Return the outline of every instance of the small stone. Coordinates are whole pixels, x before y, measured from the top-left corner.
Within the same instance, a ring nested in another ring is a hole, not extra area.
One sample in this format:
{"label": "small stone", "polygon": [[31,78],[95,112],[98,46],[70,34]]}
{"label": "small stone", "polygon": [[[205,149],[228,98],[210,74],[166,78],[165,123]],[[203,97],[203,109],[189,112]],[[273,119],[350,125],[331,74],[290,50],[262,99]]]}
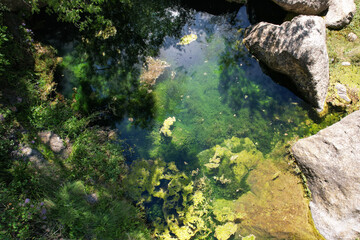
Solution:
{"label": "small stone", "polygon": [[337,94],[338,92],[339,97],[347,102],[351,102],[351,100],[347,95],[347,90],[345,86],[341,84],[337,83],[339,84],[336,84],[335,88],[337,89]]}
{"label": "small stone", "polygon": [[43,132],[39,132],[38,135],[40,138],[42,143],[43,142],[44,144],[48,144],[50,140],[52,133],[51,131],[41,131]]}
{"label": "small stone", "polygon": [[341,65],[344,66],[350,66],[352,64],[349,62],[342,62]]}
{"label": "small stone", "polygon": [[96,193],[91,193],[93,194],[86,195],[86,201],[91,204],[94,204],[98,202],[98,197]]}
{"label": "small stone", "polygon": [[60,153],[64,148],[65,150],[65,147],[63,141],[57,134],[53,134],[51,137],[50,142],[50,147],[52,151],[56,153]]}
{"label": "small stone", "polygon": [[356,41],[358,37],[357,36],[355,33],[351,32],[350,32],[347,37],[347,39],[351,42],[352,42]]}

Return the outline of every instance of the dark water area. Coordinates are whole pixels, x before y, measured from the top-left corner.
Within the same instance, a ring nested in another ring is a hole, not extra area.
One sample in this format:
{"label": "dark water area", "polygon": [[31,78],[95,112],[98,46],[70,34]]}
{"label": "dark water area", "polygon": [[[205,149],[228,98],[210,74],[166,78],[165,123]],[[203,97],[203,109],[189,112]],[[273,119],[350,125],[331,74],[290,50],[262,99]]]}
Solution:
{"label": "dark water area", "polygon": [[[156,157],[178,159],[182,162],[194,162],[198,153],[234,136],[242,138],[249,137],[263,153],[269,153],[279,141],[285,141],[295,135],[303,136],[308,133],[309,124],[302,128],[297,126],[308,119],[309,106],[287,89],[279,85],[263,72],[259,64],[241,43],[244,29],[250,25],[248,11],[259,12],[252,9],[252,3],[247,7],[236,4],[219,4],[215,1],[208,5],[184,0],[181,6],[177,4],[165,6],[160,10],[161,14],[149,17],[155,22],[164,16],[164,26],[150,24],[144,39],[138,39],[140,34],[135,27],[127,26],[134,31],[118,39],[106,40],[104,45],[86,44],[88,33],[76,34],[76,29],[70,24],[54,22],[49,22],[45,12],[41,12],[30,21],[39,40],[55,47],[64,60],[55,75],[59,91],[69,98],[75,98],[79,109],[87,113],[107,109],[102,124],[116,125],[125,144],[129,161],[140,158],[148,159]],[[165,62],[169,65],[156,81],[155,85],[150,91],[141,87],[138,79],[146,56],[151,56]],[[176,123],[172,126],[174,133],[173,140],[165,139],[153,139],[156,132],[161,138],[159,130],[167,117],[176,117]],[[182,37],[192,34],[197,38],[186,45],[178,45]],[[180,148],[173,142],[174,138],[182,140]],[[124,25],[130,20],[124,18],[117,24]],[[123,38],[127,41],[127,45],[118,44]],[[101,47],[101,52],[93,48],[97,46]],[[160,36],[151,38],[155,33]],[[265,15],[260,12],[257,16]],[[129,53],[136,54],[129,57]]]}

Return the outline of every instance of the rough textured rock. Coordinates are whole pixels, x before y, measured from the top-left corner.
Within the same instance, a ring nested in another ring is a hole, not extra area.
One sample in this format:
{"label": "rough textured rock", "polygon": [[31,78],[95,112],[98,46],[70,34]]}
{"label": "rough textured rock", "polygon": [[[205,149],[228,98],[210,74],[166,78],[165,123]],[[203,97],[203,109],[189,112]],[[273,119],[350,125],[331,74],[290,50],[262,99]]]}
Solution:
{"label": "rough textured rock", "polygon": [[287,11],[294,12],[299,14],[312,15],[316,15],[321,13],[326,10],[329,6],[329,0],[317,0],[313,1],[307,0],[271,0]]}
{"label": "rough textured rock", "polygon": [[326,26],[330,28],[338,29],[342,28],[350,23],[354,15],[356,10],[356,6],[353,0],[292,0],[271,0],[287,11],[294,12],[299,14],[310,15],[316,15],[320,14],[326,10],[329,10],[326,14]]}
{"label": "rough textured rock", "polygon": [[323,109],[329,83],[329,67],[326,41],[325,22],[321,17],[313,16],[299,16],[294,18],[291,22],[285,22],[281,25],[276,25],[268,23],[262,22],[248,29],[244,41],[245,45],[256,58],[263,62],[270,68],[278,72],[285,74],[291,78],[295,86],[304,99],[320,110]]}
{"label": "rough textured rock", "polygon": [[315,135],[299,141],[292,147],[292,151],[297,161],[307,178],[309,187],[312,193],[312,200],[310,206],[315,224],[320,233],[327,239],[355,239],[360,237],[360,141],[360,110],[349,115],[337,123],[321,131]]}
{"label": "rough textured rock", "polygon": [[85,196],[86,201],[91,204],[96,204],[98,201],[98,197],[96,193],[91,193],[93,194],[89,194]]}
{"label": "rough textured rock", "polygon": [[327,13],[325,19],[326,24],[327,28],[340,29],[349,24],[353,18],[354,15],[356,11],[356,6],[354,2],[354,0],[330,0],[330,5]]}
{"label": "rough textured rock", "polygon": [[225,0],[228,2],[242,4],[246,4],[246,0]]}
{"label": "rough textured rock", "polygon": [[347,39],[351,42],[352,42],[356,41],[358,37],[357,36],[355,33],[351,32],[347,35]]}
{"label": "rough textured rock", "polygon": [[341,84],[339,84],[339,83],[335,85],[335,87],[337,90],[338,95],[339,97],[347,102],[351,102],[351,100],[348,96],[347,94],[347,90],[345,86]]}
{"label": "rough textured rock", "polygon": [[18,155],[25,158],[26,159],[32,163],[33,163],[34,167],[41,170],[42,169],[47,167],[48,165],[48,164],[44,157],[38,150],[34,149],[27,145],[20,145],[19,148],[20,150]]}
{"label": "rough textured rock", "polygon": [[53,152],[58,154],[64,159],[68,158],[72,150],[72,148],[69,139],[66,139],[66,147],[64,143],[64,142],[60,137],[60,136],[50,131],[41,131],[43,132],[39,132],[38,135],[39,136],[41,141],[45,144],[48,145]]}
{"label": "rough textured rock", "polygon": [[49,145],[52,151],[56,153],[60,153],[61,151],[65,149],[65,147],[63,141],[58,135],[53,133],[50,131],[44,131],[39,133],[38,134],[38,135],[43,143]]}

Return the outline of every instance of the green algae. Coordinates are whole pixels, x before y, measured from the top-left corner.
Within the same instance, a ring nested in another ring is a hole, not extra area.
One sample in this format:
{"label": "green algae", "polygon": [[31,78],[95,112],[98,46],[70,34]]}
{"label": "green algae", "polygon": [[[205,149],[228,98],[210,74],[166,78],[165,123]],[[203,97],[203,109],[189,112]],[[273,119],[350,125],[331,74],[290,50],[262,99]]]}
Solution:
{"label": "green algae", "polygon": [[231,235],[235,234],[236,230],[237,230],[237,226],[236,224],[232,222],[229,222],[225,224],[217,227],[215,231],[215,237],[219,240],[225,240],[229,239]]}

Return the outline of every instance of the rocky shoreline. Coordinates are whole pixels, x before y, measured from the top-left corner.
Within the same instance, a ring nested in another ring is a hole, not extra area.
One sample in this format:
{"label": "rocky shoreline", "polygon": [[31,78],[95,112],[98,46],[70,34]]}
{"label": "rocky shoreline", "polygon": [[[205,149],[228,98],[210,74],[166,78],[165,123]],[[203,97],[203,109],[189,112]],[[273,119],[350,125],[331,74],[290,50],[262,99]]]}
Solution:
{"label": "rocky shoreline", "polygon": [[[316,108],[320,112],[325,110],[327,101],[333,105],[337,105],[333,96],[327,99],[329,84],[329,60],[326,39],[326,28],[333,29],[341,29],[348,25],[354,17],[356,6],[353,0],[333,1],[275,0],[272,1],[287,11],[295,13],[300,15],[279,25],[265,22],[261,22],[248,28],[245,33],[244,43],[251,53],[260,61],[272,70],[287,75],[302,98]],[[359,203],[360,193],[360,175],[358,171],[360,155],[360,111],[355,111],[344,119],[312,136],[298,141],[291,150],[297,163],[306,177],[308,186],[312,193],[310,207],[315,225],[319,232],[327,239],[356,239],[360,237],[360,217],[359,213],[360,207]],[[352,101],[348,96],[346,87],[339,83],[335,84],[339,101],[348,103]],[[353,42],[357,40],[357,36],[351,32],[347,37],[348,41]],[[341,66],[349,66],[352,64],[344,61]],[[319,15],[325,17],[312,16]]]}

